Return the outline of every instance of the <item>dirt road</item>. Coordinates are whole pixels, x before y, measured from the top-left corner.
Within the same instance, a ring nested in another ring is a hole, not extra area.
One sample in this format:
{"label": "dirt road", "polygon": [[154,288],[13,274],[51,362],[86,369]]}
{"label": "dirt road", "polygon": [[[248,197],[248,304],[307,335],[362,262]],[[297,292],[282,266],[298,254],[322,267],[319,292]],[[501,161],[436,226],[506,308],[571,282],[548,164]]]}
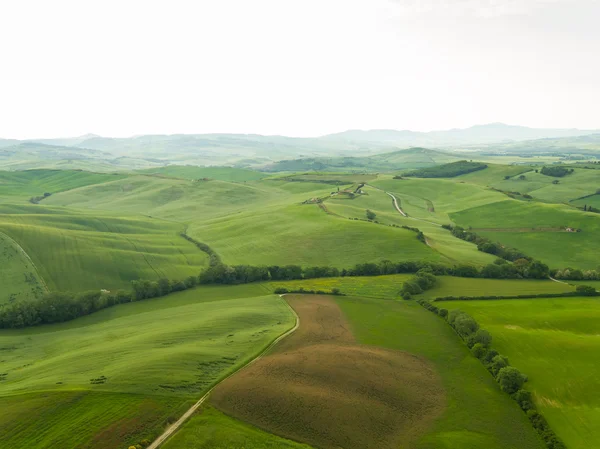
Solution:
{"label": "dirt road", "polygon": [[[147,449],[157,449],[172,435],[182,426],[187,419],[191,417],[206,400],[215,388],[230,377],[242,370],[252,365],[260,359],[278,343],[283,339],[293,333],[298,329],[300,322],[299,318],[296,312],[286,301],[282,299],[284,302],[295,316],[295,326],[278,337],[258,355],[249,362],[230,374],[215,385],[208,391],[173,424],[166,429]],[[283,299],[283,295],[279,296]]]}

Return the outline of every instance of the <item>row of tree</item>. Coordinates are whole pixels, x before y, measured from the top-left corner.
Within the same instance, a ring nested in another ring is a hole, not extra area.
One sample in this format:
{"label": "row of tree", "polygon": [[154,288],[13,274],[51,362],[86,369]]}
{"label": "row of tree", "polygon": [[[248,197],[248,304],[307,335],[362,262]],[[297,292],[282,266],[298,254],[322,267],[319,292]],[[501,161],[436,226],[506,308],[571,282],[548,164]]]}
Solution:
{"label": "row of tree", "polygon": [[404,282],[400,294],[404,300],[411,300],[413,295],[419,294],[434,287],[437,283],[437,279],[430,268],[422,268],[415,275],[408,280]]}
{"label": "row of tree", "polygon": [[418,300],[420,304],[428,310],[444,318],[467,345],[475,357],[481,361],[488,371],[492,374],[502,390],[508,394],[517,402],[549,449],[567,449],[564,444],[551,429],[545,419],[535,408],[531,392],[523,388],[527,380],[527,376],[522,373],[516,368],[510,365],[508,358],[500,354],[495,350],[491,348],[492,337],[489,332],[481,328],[475,319],[469,315],[457,309],[450,311],[438,308],[433,304],[424,300]]}
{"label": "row of tree", "polygon": [[550,274],[556,279],[567,280],[600,280],[600,268],[596,270],[584,270],[569,268],[563,268],[565,269],[552,270]]}
{"label": "row of tree", "polygon": [[438,297],[433,300],[434,302],[453,301],[459,300],[463,301],[474,300],[495,300],[518,299],[552,298],[583,296],[600,296],[600,292],[597,292],[594,287],[585,285],[578,285],[575,291],[558,293],[520,294],[522,295],[490,295],[468,296],[452,296]]}
{"label": "row of tree", "polygon": [[464,229],[463,227],[445,224],[443,228],[451,231],[452,235],[463,240],[476,244],[479,251],[485,252],[506,260],[513,262],[520,259],[531,260],[531,258],[517,249],[507,247],[500,244],[492,242],[490,239],[480,236],[473,231]]}

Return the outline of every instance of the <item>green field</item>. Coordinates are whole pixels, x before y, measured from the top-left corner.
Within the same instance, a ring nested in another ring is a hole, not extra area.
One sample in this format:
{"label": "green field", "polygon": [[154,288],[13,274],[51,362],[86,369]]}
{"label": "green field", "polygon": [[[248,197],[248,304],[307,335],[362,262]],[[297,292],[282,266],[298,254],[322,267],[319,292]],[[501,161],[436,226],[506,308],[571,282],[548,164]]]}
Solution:
{"label": "green field", "polygon": [[108,289],[129,288],[132,279],[157,279],[161,277],[182,279],[190,275],[196,275],[208,264],[208,256],[178,234],[184,229],[181,224],[142,217],[121,217],[102,214],[90,214],[77,210],[48,207],[44,205],[27,205],[16,209],[10,206],[0,206],[0,230],[17,242],[30,258],[50,290],[65,291],[80,291],[96,289]]}
{"label": "green field", "polygon": [[[283,301],[277,295],[261,296],[261,287],[246,286],[242,287],[203,287],[159,299],[117,306],[68,323],[16,331],[0,331],[0,353],[4,378],[0,385],[0,408],[11,412],[0,414],[0,427],[6,447],[47,448],[49,444],[63,448],[80,448],[117,449],[142,439],[155,437],[171,416],[176,417],[214,383],[256,355],[276,337],[292,326],[293,316]],[[90,380],[102,377],[106,380],[94,383]]]}
{"label": "green field", "polygon": [[242,448],[255,449],[310,449],[310,446],[281,438],[265,432],[255,427],[229,417],[213,408],[208,408],[194,416],[171,438],[162,447],[166,449],[177,449],[181,448],[198,449],[238,449]]}
{"label": "green field", "polygon": [[445,302],[444,307],[451,309],[457,308],[471,315],[494,336],[492,346],[502,354],[508,356],[510,363],[530,377],[526,387],[534,392],[534,399],[538,408],[548,421],[551,427],[570,449],[582,449],[596,446],[600,438],[600,429],[597,424],[600,419],[600,369],[597,361],[600,356],[600,302],[595,298],[575,298]]}
{"label": "green field", "polygon": [[574,291],[574,287],[569,285],[548,280],[539,280],[495,279],[465,278],[446,276],[437,276],[437,285],[421,294],[423,298],[430,299],[448,296],[509,296],[529,294],[550,293],[561,293],[570,291]]}
{"label": "green field", "polygon": [[[517,200],[506,200],[500,202],[471,208],[451,214],[451,218],[458,224],[465,227],[471,226],[478,234],[518,249],[531,256],[538,259],[555,268],[573,267],[583,269],[595,269],[598,265],[597,255],[600,250],[600,240],[596,237],[600,231],[600,215],[592,213],[585,213],[563,205],[522,202]],[[560,232],[559,227],[571,227],[581,229],[583,232]],[[555,232],[541,231],[537,228],[556,228]]]}
{"label": "green field", "polygon": [[544,446],[531,427],[525,415],[511,399],[501,391],[493,379],[478,360],[474,358],[449,326],[441,319],[412,302],[382,302],[374,299],[342,298],[337,301],[350,321],[360,343],[406,351],[425,357],[434,364],[441,376],[447,395],[447,404],[445,412],[435,423],[432,430],[414,446],[419,449],[503,449],[540,448]]}
{"label": "green field", "polygon": [[[406,196],[394,193],[401,203],[401,208],[409,213],[409,218],[405,218],[395,209],[391,197],[383,191],[370,187],[363,187],[364,194],[351,199],[342,199],[335,196],[325,202],[327,210],[344,217],[366,219],[365,211],[368,209],[376,213],[376,220],[382,224],[415,227],[421,230],[427,238],[427,245],[440,255],[440,261],[452,264],[461,262],[470,264],[483,265],[493,262],[494,257],[478,251],[475,245],[459,240],[452,236],[450,232],[440,227],[438,223],[446,223],[450,220],[441,219],[430,216],[429,212],[415,213],[415,211],[409,204]],[[428,208],[427,199],[420,199],[419,203],[423,209]]]}
{"label": "green field", "polygon": [[[557,203],[565,203],[583,196],[594,194],[600,185],[600,172],[594,170],[580,169],[576,169],[574,173],[558,178],[537,173],[533,170],[523,173],[525,180],[516,175],[507,180],[503,180],[499,182],[491,183],[492,186],[505,191],[514,191],[522,193],[527,193],[537,199],[548,202]],[[552,183],[558,181],[557,185]]]}
{"label": "green field", "polygon": [[266,290],[266,292],[271,292],[276,288],[286,288],[291,291],[303,288],[306,290],[318,290],[330,292],[333,288],[338,288],[344,295],[384,299],[394,299],[398,298],[402,283],[413,275],[407,274],[398,274],[396,275],[391,275],[371,277],[347,277],[325,278],[288,281],[274,281],[261,284]]}
{"label": "green field", "polygon": [[32,197],[43,196],[44,193],[54,194],[65,191],[89,185],[104,183],[124,178],[124,175],[116,174],[102,174],[85,171],[73,170],[26,170],[24,171],[0,171],[0,197],[3,201],[16,200],[27,200]]}
{"label": "green field", "polygon": [[196,180],[206,178],[224,181],[241,182],[259,180],[267,176],[263,173],[251,170],[226,167],[213,167],[183,166],[172,165],[164,167],[138,170],[139,173],[159,175],[192,180]]}
{"label": "green field", "polygon": [[0,304],[23,300],[33,300],[38,298],[43,294],[47,292],[47,288],[43,280],[39,275],[35,266],[24,251],[15,241],[5,234],[0,233],[0,277],[2,280],[2,291],[0,294]]}

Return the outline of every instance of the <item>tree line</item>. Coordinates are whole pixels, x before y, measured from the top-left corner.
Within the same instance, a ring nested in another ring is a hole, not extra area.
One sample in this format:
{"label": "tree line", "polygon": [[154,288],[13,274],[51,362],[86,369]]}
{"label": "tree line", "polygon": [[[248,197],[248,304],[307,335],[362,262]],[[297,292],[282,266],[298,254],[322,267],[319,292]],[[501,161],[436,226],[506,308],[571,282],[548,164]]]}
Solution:
{"label": "tree line", "polygon": [[549,298],[571,297],[584,296],[600,296],[600,292],[597,292],[594,287],[585,285],[578,285],[575,291],[558,293],[520,294],[522,295],[491,295],[469,296],[452,296],[438,297],[432,300],[435,302],[451,301],[486,300],[499,300],[522,299]]}
{"label": "tree line", "polygon": [[571,169],[561,166],[558,165],[554,166],[544,166],[540,171],[540,173],[547,176],[558,177],[563,177],[574,172],[574,169],[570,168]]}
{"label": "tree line", "polygon": [[500,354],[491,347],[492,337],[488,331],[481,328],[475,319],[466,313],[456,309],[450,311],[440,308],[425,300],[416,301],[428,310],[440,316],[450,325],[469,348],[473,356],[480,360],[499,385],[502,391],[510,395],[512,399],[516,401],[520,407],[526,414],[531,424],[538,433],[549,449],[567,449],[564,444],[549,426],[545,418],[537,411],[530,391],[523,388],[528,379],[526,375],[522,373],[516,368],[510,365],[508,358]]}
{"label": "tree line", "polygon": [[[538,261],[521,258],[510,264],[501,258],[482,268],[464,264],[452,266],[422,261],[393,262],[387,259],[377,263],[361,263],[347,269],[324,266],[302,267],[298,265],[272,266],[229,265],[223,264],[217,254],[205,245],[210,258],[209,267],[197,276],[190,276],[182,280],[159,279],[154,281],[146,280],[134,280],[130,291],[73,293],[51,293],[44,296],[38,301],[14,303],[0,307],[0,328],[16,328],[68,321],[117,304],[164,296],[170,293],[186,290],[200,284],[214,284],[233,285],[272,280],[279,281],[334,277],[357,276],[373,276],[412,273],[418,274],[403,285],[402,295],[411,296],[420,293],[433,285],[427,285],[429,274],[474,278],[518,279],[528,278],[537,279],[547,278],[550,272],[548,266]],[[198,245],[202,245],[192,239],[188,239]]]}

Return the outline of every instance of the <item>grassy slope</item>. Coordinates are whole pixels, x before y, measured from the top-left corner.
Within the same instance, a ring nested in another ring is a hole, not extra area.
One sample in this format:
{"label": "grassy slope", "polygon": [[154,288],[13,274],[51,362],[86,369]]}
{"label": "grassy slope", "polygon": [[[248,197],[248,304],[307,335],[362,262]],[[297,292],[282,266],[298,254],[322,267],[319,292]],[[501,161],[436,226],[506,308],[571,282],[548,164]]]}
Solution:
{"label": "grassy slope", "polygon": [[37,298],[41,295],[46,292],[46,286],[38,273],[36,268],[21,248],[15,241],[5,234],[0,232],[0,279],[2,279],[2,288],[0,291],[0,305],[10,302],[22,300],[32,300]]}
{"label": "grassy slope", "polygon": [[[214,382],[256,354],[278,335],[292,325],[293,317],[286,305],[276,296],[256,297],[242,297],[261,293],[259,286],[199,288],[164,298],[118,306],[68,323],[16,331],[0,331],[0,345],[6,379],[0,383],[0,406],[12,412],[0,414],[0,430],[7,447],[47,448],[50,440],[54,446],[64,448],[119,448],[143,438],[150,438],[157,433],[170,415],[176,416],[185,406],[202,395]],[[109,379],[105,384],[92,385],[89,380],[103,375]]]}
{"label": "grassy slope", "polygon": [[125,175],[111,174],[102,174],[83,171],[71,170],[28,170],[14,172],[0,171],[0,198],[5,201],[16,199],[28,199],[34,196],[40,196],[47,192],[52,194],[88,185],[98,184],[115,180],[122,179]]}
{"label": "grassy slope", "polygon": [[325,214],[317,205],[311,204],[303,205],[297,204],[289,206],[242,213],[232,216],[208,221],[190,226],[189,234],[200,240],[209,243],[222,257],[225,262],[235,264],[296,264],[304,266],[317,265],[328,265],[342,268],[352,266],[358,263],[378,261],[388,259],[396,261],[405,260],[424,260],[441,261],[440,255],[416,239],[415,234],[409,231],[350,220]]}
{"label": "grassy slope", "polygon": [[415,303],[393,302],[352,298],[345,298],[337,300],[353,326],[355,334],[361,343],[408,351],[433,361],[439,372],[448,396],[447,409],[428,434],[415,447],[421,449],[476,449],[543,448],[542,444],[518,406],[506,395],[500,391],[497,385],[482,365],[473,357],[447,324]]}
{"label": "grassy slope", "polygon": [[597,424],[600,420],[600,367],[597,362],[600,355],[600,343],[598,337],[600,333],[600,304],[596,298],[560,298],[556,299],[537,299],[533,300],[454,302],[444,303],[444,307],[460,309],[472,315],[482,326],[490,331],[494,339],[493,345],[499,352],[508,356],[512,364],[529,376],[527,387],[535,393],[535,402],[554,430],[570,449],[582,449],[596,446],[600,438],[600,428]]}
{"label": "grassy slope", "polygon": [[208,408],[195,415],[170,439],[163,445],[163,449],[177,449],[181,448],[194,449],[238,449],[242,448],[255,449],[309,449],[310,446],[281,438],[263,431],[246,423],[233,419],[213,408]]}
{"label": "grassy slope", "polygon": [[[446,230],[430,222],[416,220],[412,218],[404,218],[394,207],[391,197],[384,192],[371,187],[366,187],[362,190],[368,194],[351,199],[339,199],[335,196],[326,201],[326,206],[332,212],[347,217],[364,219],[366,209],[371,210],[377,214],[376,220],[384,224],[392,224],[416,227],[423,231],[430,246],[440,254],[442,260],[452,264],[459,262],[483,265],[493,262],[494,258],[487,254],[478,251],[475,245],[456,239]],[[423,207],[426,207],[426,202],[422,201]],[[402,208],[407,203],[402,202]]]}
{"label": "grassy slope", "polygon": [[532,257],[538,258],[553,267],[559,268],[569,266],[585,269],[597,268],[598,264],[597,254],[600,250],[600,240],[596,237],[600,231],[600,214],[584,213],[562,205],[552,204],[531,203],[514,200],[506,200],[501,202],[471,208],[451,214],[452,218],[459,225],[476,228],[527,228],[568,226],[583,229],[582,233],[552,232],[516,232],[478,231],[478,233],[491,239],[519,249]]}
{"label": "grassy slope", "polygon": [[0,229],[15,240],[31,258],[50,289],[62,291],[77,291],[102,288],[106,289],[129,288],[131,280],[140,278],[155,279],[160,277],[179,278],[198,274],[207,264],[207,255],[178,235],[184,229],[180,224],[145,218],[124,218],[99,214],[90,215],[76,210],[51,208],[40,205],[30,205],[16,208],[9,206],[0,206]]}
{"label": "grassy slope", "polygon": [[[517,191],[521,193],[528,193],[538,199],[549,202],[562,203],[595,193],[600,185],[600,172],[595,170],[580,169],[576,169],[574,173],[558,178],[544,175],[531,171],[524,174],[526,179],[521,181],[517,175],[509,179],[494,183],[493,186],[500,189],[508,191]],[[560,181],[556,185],[551,183],[556,180]]]}
{"label": "grassy slope", "polygon": [[334,288],[338,288],[343,294],[355,296],[384,299],[393,299],[398,297],[403,282],[413,276],[410,274],[399,274],[373,277],[347,277],[327,278],[287,281],[274,281],[261,284],[267,293],[271,293],[275,288],[282,287],[292,290],[303,288],[306,290],[315,290],[330,291]]}
{"label": "grassy slope", "polygon": [[432,298],[448,296],[465,296],[504,295],[508,296],[524,294],[553,293],[560,293],[574,290],[573,286],[555,282],[548,280],[509,280],[491,279],[465,278],[445,276],[438,276],[437,281],[437,285],[431,289],[424,292],[422,296],[427,299]]}
{"label": "grassy slope", "polygon": [[165,167],[147,169],[143,170],[138,170],[139,173],[152,174],[156,174],[178,178],[188,179],[192,180],[196,179],[207,178],[224,181],[241,182],[257,180],[261,179],[267,176],[266,174],[252,170],[227,167],[207,167],[170,165]]}

